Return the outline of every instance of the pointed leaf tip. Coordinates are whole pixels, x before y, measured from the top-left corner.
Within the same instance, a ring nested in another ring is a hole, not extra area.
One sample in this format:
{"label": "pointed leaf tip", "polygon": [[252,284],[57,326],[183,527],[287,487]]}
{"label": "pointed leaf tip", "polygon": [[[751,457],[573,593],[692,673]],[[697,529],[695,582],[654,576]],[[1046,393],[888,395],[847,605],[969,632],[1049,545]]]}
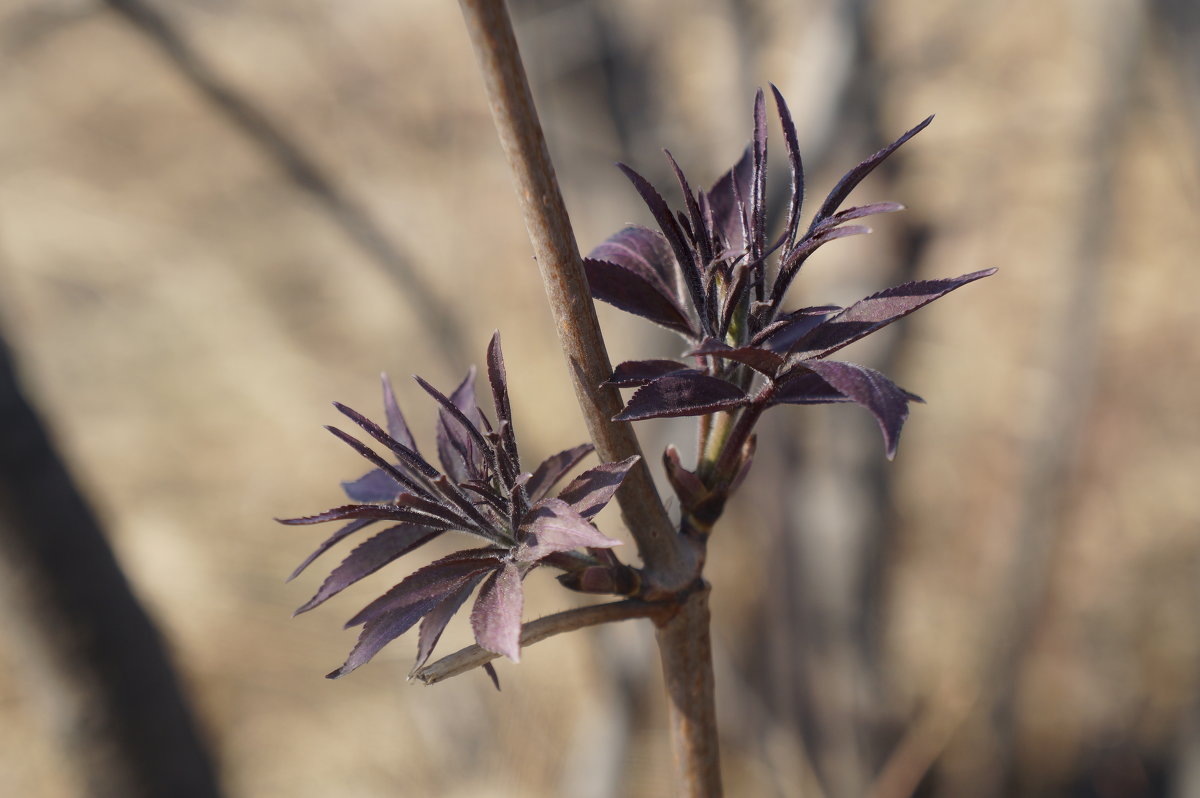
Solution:
{"label": "pointed leaf tip", "polygon": [[482,668],[491,681],[497,692],[501,692],[501,688],[499,678],[494,666],[490,661],[483,664]]}
{"label": "pointed leaf tip", "polygon": [[908,407],[909,394],[879,372],[856,364],[838,361],[823,360],[804,363],[805,367],[814,373],[836,390],[852,401],[864,407],[875,416],[884,438],[886,455],[889,460],[894,457],[902,427],[909,414]]}
{"label": "pointed leaf tip", "polygon": [[934,117],[930,115],[890,144],[886,146],[847,172],[830,193],[814,218],[814,224],[833,215],[841,204],[858,185],[885,160],[904,144],[930,124]]}

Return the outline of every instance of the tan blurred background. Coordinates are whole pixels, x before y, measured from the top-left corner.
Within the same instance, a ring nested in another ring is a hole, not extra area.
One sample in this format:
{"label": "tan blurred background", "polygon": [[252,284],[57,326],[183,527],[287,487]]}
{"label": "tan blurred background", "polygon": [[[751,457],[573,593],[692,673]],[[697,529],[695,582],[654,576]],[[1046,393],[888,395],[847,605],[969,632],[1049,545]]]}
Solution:
{"label": "tan blurred background", "polygon": [[[749,137],[753,89],[774,81],[791,102],[816,202],[842,172],[931,112],[938,118],[851,198],[905,202],[909,212],[877,221],[875,235],[833,244],[805,267],[795,301],[846,303],[899,280],[1002,268],[847,356],[883,368],[929,402],[914,408],[895,462],[885,463],[875,423],[857,408],[779,409],[767,418],[756,469],[714,536],[711,564],[724,766],[730,796],[831,796],[1200,796],[1200,348],[1196,347],[1200,192],[1200,13],[1191,1],[514,0],[513,9],[549,141],[583,250],[646,213],[612,163],[623,159],[666,188],[665,145],[700,186],[732,164]],[[478,672],[430,689],[404,683],[416,643],[407,636],[346,680],[325,681],[355,640],[340,623],[412,566],[395,565],[312,614],[289,620],[340,552],[289,585],[282,580],[328,531],[276,526],[270,518],[316,512],[341,501],[337,482],[362,472],[361,461],[319,428],[337,420],[333,399],[378,416],[377,372],[392,372],[417,438],[429,441],[434,412],[408,374],[450,387],[500,327],[526,460],[584,439],[456,4],[431,0],[338,2],[312,0],[0,1],[0,324],[24,383],[103,524],[124,571],[168,642],[230,796],[668,796],[670,773],[651,632],[636,623],[552,640],[529,650],[520,666],[500,665],[501,694]],[[83,795],[64,743],[55,683],[40,678],[19,601],[0,614],[0,795]],[[678,342],[637,319],[602,311],[613,359],[677,354]],[[648,423],[639,429],[649,456],[693,436],[687,422]],[[529,617],[579,601],[535,573]],[[772,128],[773,189],[786,181],[777,128]],[[456,623],[440,647],[447,653],[469,635]]]}

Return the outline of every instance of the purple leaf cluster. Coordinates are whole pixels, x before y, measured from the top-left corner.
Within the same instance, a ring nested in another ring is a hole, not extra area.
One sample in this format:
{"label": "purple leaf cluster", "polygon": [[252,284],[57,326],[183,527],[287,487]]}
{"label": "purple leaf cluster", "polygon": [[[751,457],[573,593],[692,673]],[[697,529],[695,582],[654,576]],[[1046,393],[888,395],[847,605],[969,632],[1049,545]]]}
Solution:
{"label": "purple leaf cluster", "polygon": [[487,349],[488,375],[497,421],[494,426],[476,405],[474,368],[448,397],[417,376],[418,383],[439,404],[436,438],[438,468],[420,453],[385,375],[382,383],[387,430],[337,402],[334,406],[391,456],[385,458],[356,437],[336,427],[326,428],[375,466],[362,477],[342,484],[352,502],[312,516],[280,520],[292,526],[345,520],[291,575],[295,578],[319,556],[344,539],[382,521],[387,524],[352,550],[296,614],[312,609],[371,573],[453,529],[477,537],[482,545],[459,551],[418,569],[351,618],[346,627],[362,626],[361,635],[345,663],[328,677],[340,677],[368,662],[381,648],[419,623],[416,669],[426,663],[449,620],[479,588],[470,616],[476,641],[481,647],[514,660],[519,660],[524,577],[535,567],[569,555],[580,569],[601,562],[585,550],[601,551],[621,543],[600,534],[591,519],[608,503],[637,458],[599,465],[580,474],[554,497],[552,491],[594,448],[587,443],[551,456],[531,472],[523,471],[518,453],[498,332]]}
{"label": "purple leaf cluster", "polygon": [[630,225],[596,247],[584,261],[592,296],[679,333],[688,341],[691,364],[665,359],[620,363],[610,381],[618,386],[637,389],[616,419],[629,421],[752,409],[754,419],[768,405],[855,402],[873,413],[881,428],[888,457],[893,457],[910,400],[920,400],[876,371],[829,356],[961,286],[995,272],[993,268],[953,278],[910,282],[872,295],[843,308],[832,304],[784,310],[785,295],[806,260],[828,241],[871,231],[856,221],[872,215],[903,210],[900,204],[884,202],[841,208],[853,189],[889,156],[931,122],[931,116],[846,173],[821,204],[802,233],[800,225],[805,185],[795,126],[781,93],[771,86],[791,170],[790,201],[781,233],[769,240],[766,213],[767,141],[765,99],[761,90],[755,98],[753,139],[740,160],[707,191],[694,191],[668,151],[667,156],[683,194],[684,208],[675,213],[647,180],[626,165],[619,165],[649,208],[659,230]]}

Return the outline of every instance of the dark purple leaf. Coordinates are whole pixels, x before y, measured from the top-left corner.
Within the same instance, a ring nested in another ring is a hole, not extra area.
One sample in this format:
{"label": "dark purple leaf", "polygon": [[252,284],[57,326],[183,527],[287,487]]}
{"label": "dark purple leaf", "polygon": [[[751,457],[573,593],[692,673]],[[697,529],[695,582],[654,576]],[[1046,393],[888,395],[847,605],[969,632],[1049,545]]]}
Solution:
{"label": "dark purple leaf", "polygon": [[683,286],[679,285],[680,274],[670,245],[660,232],[638,225],[629,225],[611,236],[588,254],[588,258],[606,261],[622,266],[641,275],[650,283],[655,280],[681,303],[685,295]]}
{"label": "dark purple leaf", "polygon": [[618,163],[618,167],[632,183],[647,205],[672,249],[695,307],[699,309],[704,307],[704,297],[702,292],[700,275],[690,249],[679,226],[670,209],[654,187],[642,176],[624,164]]}
{"label": "dark purple leaf", "polygon": [[484,478],[487,455],[491,448],[482,435],[484,422],[478,407],[474,387],[475,369],[472,365],[463,381],[449,397],[452,406],[440,411],[438,424],[439,458],[443,456],[440,444],[444,439],[449,441],[452,451],[460,456],[463,469],[459,481]]}
{"label": "dark purple leaf", "polygon": [[485,453],[491,448],[479,428],[481,420],[474,398],[474,367],[450,397],[444,395],[418,375],[413,379],[441,405],[436,435],[439,458],[447,474],[457,483],[482,477],[483,465],[486,461]]}
{"label": "dark purple leaf", "polygon": [[853,168],[843,177],[830,193],[814,218],[814,225],[835,213],[837,209],[859,183],[864,179],[881,163],[901,146],[927,126],[934,119],[931,115],[899,138]]}
{"label": "dark purple leaf", "polygon": [[287,581],[293,580],[309,566],[315,559],[342,540],[352,534],[376,522],[377,519],[357,519],[343,526],[325,541],[299,565],[289,577]]}
{"label": "dark purple leaf", "polygon": [[786,361],[782,356],[763,348],[751,346],[733,348],[715,339],[707,339],[702,346],[688,353],[690,355],[706,355],[713,356],[742,363],[759,372],[772,377]]}
{"label": "dark purple leaf", "polygon": [[805,404],[823,404],[847,402],[851,401],[848,397],[835,389],[827,382],[815,373],[805,370],[800,370],[779,381],[777,388],[772,396],[772,403]]}
{"label": "dark purple leaf", "polygon": [[504,513],[507,508],[506,500],[489,485],[485,483],[477,482],[466,482],[461,483],[457,486],[464,494],[469,493],[474,495],[485,502],[499,513]]}
{"label": "dark purple leaf", "polygon": [[415,473],[420,473],[427,477],[435,477],[440,473],[414,450],[394,439],[379,426],[348,406],[335,401],[334,405],[337,410],[348,417],[375,439],[387,447],[396,455],[400,462],[407,466]]}
{"label": "dark purple leaf", "polygon": [[823,357],[901,318],[963,285],[993,274],[996,269],[987,269],[954,278],[911,282],[882,291],[857,302],[822,323],[792,345],[789,350],[796,358],[805,360]]}
{"label": "dark purple leaf", "polygon": [[383,595],[368,604],[345,624],[346,628],[368,623],[381,616],[432,597],[438,601],[458,588],[461,581],[473,575],[498,568],[505,551],[495,547],[486,547],[455,552],[415,571]]}
{"label": "dark purple leaf", "polygon": [[591,444],[584,444],[558,453],[544,460],[533,473],[525,485],[531,500],[535,502],[545,497],[550,491],[565,475],[595,449]]}
{"label": "dark purple leaf", "polygon": [[772,83],[771,87],[784,136],[792,178],[792,183],[788,214],[784,237],[785,243],[790,246],[795,239],[798,229],[804,196],[804,173],[796,129],[789,109],[782,95]]}
{"label": "dark purple leaf", "polygon": [[788,287],[803,264],[815,251],[828,242],[838,239],[872,232],[870,227],[859,225],[848,225],[839,227],[823,227],[806,235],[797,246],[785,254],[773,284],[771,294],[773,306],[777,308],[782,301]]}
{"label": "dark purple leaf", "polygon": [[839,225],[848,221],[872,215],[897,212],[905,210],[905,206],[899,203],[891,202],[879,202],[861,206],[857,206],[838,212],[831,217],[827,224],[834,225]]}
{"label": "dark purple leaf", "polygon": [[792,347],[828,318],[826,314],[814,314],[810,316],[802,316],[791,319],[777,330],[760,345],[782,356]]}
{"label": "dark purple leaf", "polygon": [[[751,219],[751,239],[748,249],[751,260],[758,260],[762,258],[765,248],[766,198],[767,137],[764,93],[759,89],[756,93],[754,104],[753,163],[752,192],[750,199]],[[756,298],[762,299],[761,292]]]}
{"label": "dark purple leaf", "polygon": [[594,298],[612,305],[623,311],[642,317],[662,326],[689,337],[694,337],[696,333],[685,311],[660,280],[645,280],[645,275],[620,264],[589,258],[583,262],[591,294]]}
{"label": "dark purple leaf", "polygon": [[690,228],[700,256],[701,264],[707,264],[713,259],[711,240],[707,233],[707,227],[695,195],[689,185],[687,179],[670,152],[665,150],[665,154],[675,174],[681,190],[690,219]]}
{"label": "dark purple leaf", "polygon": [[522,527],[527,536],[522,544],[514,551],[513,557],[516,562],[534,563],[552,553],[587,548],[606,548],[621,545],[621,541],[605,537],[581,514],[561,499],[544,499],[533,506],[525,519]]}
{"label": "dark purple leaf", "polygon": [[753,155],[751,146],[747,146],[741,158],[730,170],[717,181],[707,195],[707,201],[712,214],[714,225],[725,241],[729,250],[733,252],[742,252],[746,247],[744,214],[742,205],[750,196],[753,177]]}
{"label": "dark purple leaf", "polygon": [[395,499],[403,490],[394,478],[390,476],[382,469],[376,468],[356,480],[341,482],[342,487],[347,496],[353,501],[368,503],[387,503]]}
{"label": "dark purple leaf", "polygon": [[496,330],[489,344],[487,354],[488,372],[489,380],[498,421],[512,423],[512,416],[507,387],[506,373],[500,339],[500,331]]}
{"label": "dark purple leaf", "polygon": [[507,382],[499,331],[494,333],[488,348],[487,355],[489,380],[498,421],[504,456],[501,461],[507,464],[506,482],[511,486],[520,470],[519,454],[513,424],[512,414],[507,387]]}
{"label": "dark purple leaf", "polygon": [[415,441],[410,432],[399,406],[390,380],[386,374],[381,374],[385,413],[390,436],[413,452],[419,454]]}
{"label": "dark purple leaf", "polygon": [[[395,466],[389,463],[360,441],[336,427],[328,425],[324,428],[350,446],[363,457],[376,466],[377,470],[391,481],[396,489],[389,492],[381,488],[375,495],[385,497],[375,500],[379,502],[390,501],[395,496],[406,491],[429,497],[429,493],[408,475]],[[352,494],[351,498],[357,501],[367,501]],[[344,489],[347,483],[343,483]]]}
{"label": "dark purple leaf", "polygon": [[523,608],[523,593],[520,570],[514,564],[506,562],[500,569],[491,575],[483,585],[472,612],[471,621],[477,643],[484,649],[507,657],[514,662],[520,662],[520,648],[521,620]]}
{"label": "dark purple leaf", "polygon": [[751,346],[764,347],[776,352],[783,352],[793,343],[830,315],[843,309],[833,304],[803,308],[783,315],[752,337],[750,341]]}
{"label": "dark purple leaf", "polygon": [[294,612],[294,616],[309,611],[352,584],[443,533],[443,531],[411,524],[401,524],[384,530],[363,542],[352,551],[342,563],[331,572],[314,596]]}
{"label": "dark purple leaf", "polygon": [[348,623],[348,627],[360,624],[364,626],[357,642],[346,661],[340,668],[328,674],[328,678],[339,678],[369,661],[382,647],[404,633],[426,615],[473,578],[497,567],[497,556],[480,556],[476,550],[452,555],[415,572],[383,596],[373,602]]}
{"label": "dark purple leaf", "polygon": [[486,571],[468,579],[458,591],[449,595],[433,608],[421,621],[418,633],[418,651],[413,670],[414,672],[425,664],[448,623],[486,574]]}
{"label": "dark purple leaf", "polygon": [[673,360],[643,360],[641,361],[627,361],[618,365],[606,384],[614,385],[621,388],[642,386],[670,373],[690,370],[686,365]]}
{"label": "dark purple leaf", "polygon": [[304,525],[351,518],[377,520],[385,519],[437,526],[441,528],[452,528],[454,524],[444,523],[442,519],[404,507],[394,505],[366,504],[354,504],[337,507],[316,515],[286,519],[275,519],[280,523],[288,525]]}
{"label": "dark purple leaf", "polygon": [[605,463],[583,472],[558,494],[558,498],[571,506],[575,512],[589,519],[595,516],[611,499],[629,471],[638,461],[639,456],[635,455],[620,461]]}
{"label": "dark purple leaf", "polygon": [[489,678],[497,691],[501,691],[498,675],[492,662],[485,662],[482,666],[482,668]]}
{"label": "dark purple leaf", "polygon": [[695,370],[685,370],[666,375],[638,389],[631,398],[622,412],[613,418],[617,421],[631,421],[655,418],[702,415],[746,404],[747,398],[743,391],[733,384],[719,378],[709,376]]}
{"label": "dark purple leaf", "polygon": [[900,388],[879,372],[851,363],[823,360],[807,362],[803,366],[814,372],[832,387],[854,402],[868,409],[876,418],[883,434],[888,459],[893,459],[902,426],[908,415],[908,400],[914,396]]}

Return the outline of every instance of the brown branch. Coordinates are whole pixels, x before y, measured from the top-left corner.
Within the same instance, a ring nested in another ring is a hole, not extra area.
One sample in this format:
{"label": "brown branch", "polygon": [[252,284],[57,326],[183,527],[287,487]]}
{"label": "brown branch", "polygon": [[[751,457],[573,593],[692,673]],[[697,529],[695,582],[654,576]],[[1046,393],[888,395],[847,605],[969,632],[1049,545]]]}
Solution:
{"label": "brown branch", "polygon": [[[602,386],[612,372],[569,220],[546,147],[504,0],[459,0],[478,61],[501,145],[513,174],[515,187],[581,409],[600,457],[607,462],[642,453],[630,425],[611,422],[622,406],[616,388]],[[627,526],[635,537],[645,568],[646,596],[682,602],[674,616],[660,622],[658,636],[681,794],[693,798],[714,798],[721,790],[707,601],[708,588],[699,578],[703,563],[703,543],[681,537],[668,519],[643,458],[626,479],[617,497]]]}
{"label": "brown branch", "polygon": [[[479,63],[497,132],[513,176],[518,199],[548,297],[559,338],[573,380],[577,399],[600,457],[607,462],[643,454],[630,425],[611,421],[623,406],[616,388],[602,385],[611,375],[611,367],[571,225],[549,156],[507,10],[502,0],[459,0]],[[663,507],[643,458],[625,479],[617,499],[646,568],[648,587],[668,595],[684,588],[696,578],[695,554],[683,545]]]}
{"label": "brown branch", "polygon": [[[658,618],[673,611],[672,605],[632,600],[624,600],[605,604],[593,605],[571,609],[541,618],[523,625],[520,641],[522,649],[548,638],[566,632],[601,624],[637,618]],[[477,645],[471,645],[414,671],[408,678],[418,680],[427,685],[431,685],[484,665],[500,656]]]}
{"label": "brown branch", "polygon": [[678,794],[687,798],[717,798],[722,795],[719,752],[708,604],[710,589],[706,582],[692,591],[676,613],[658,628],[656,635],[667,694],[672,743],[675,758]]}

